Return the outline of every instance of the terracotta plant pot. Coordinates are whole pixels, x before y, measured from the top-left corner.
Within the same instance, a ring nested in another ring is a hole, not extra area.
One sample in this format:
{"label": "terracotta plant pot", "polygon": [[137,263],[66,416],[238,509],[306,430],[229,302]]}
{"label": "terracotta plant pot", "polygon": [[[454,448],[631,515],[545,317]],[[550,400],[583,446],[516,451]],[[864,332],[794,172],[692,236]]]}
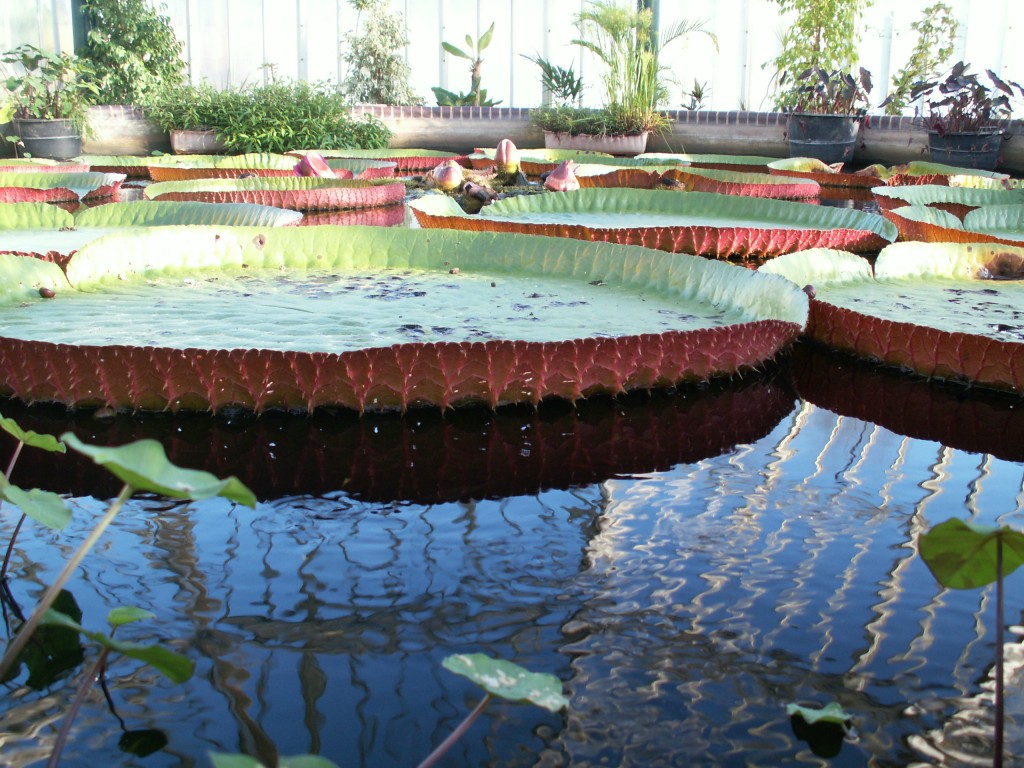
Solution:
{"label": "terracotta plant pot", "polygon": [[219,154],[226,150],[225,144],[217,136],[216,131],[212,130],[201,131],[197,130],[171,130],[170,135],[171,150],[176,154]]}
{"label": "terracotta plant pot", "polygon": [[545,147],[551,149],[573,149],[594,152],[602,152],[615,155],[635,155],[645,152],[650,131],[637,134],[612,134],[604,135],[572,134],[560,132],[544,131],[545,141]]}

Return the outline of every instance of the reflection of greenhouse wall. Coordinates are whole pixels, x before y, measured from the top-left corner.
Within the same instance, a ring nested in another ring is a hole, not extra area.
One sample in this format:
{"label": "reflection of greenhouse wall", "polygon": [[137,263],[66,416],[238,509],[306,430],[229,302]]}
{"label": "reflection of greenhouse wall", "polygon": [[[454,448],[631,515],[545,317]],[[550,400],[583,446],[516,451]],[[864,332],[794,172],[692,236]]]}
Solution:
{"label": "reflection of greenhouse wall", "polygon": [[[483,85],[504,106],[530,107],[540,103],[542,97],[537,68],[521,56],[539,54],[562,66],[574,66],[587,85],[586,103],[599,105],[601,98],[596,61],[568,43],[575,35],[572,18],[584,4],[584,0],[391,0],[394,9],[405,14],[412,40],[405,53],[413,69],[412,84],[415,91],[433,105],[431,86],[440,85],[454,91],[469,91],[468,61],[449,56],[441,59],[441,40],[465,47],[465,35],[475,38],[495,22],[494,40],[484,56]],[[237,84],[264,78],[263,63],[273,64],[278,76],[336,81],[345,75],[339,42],[355,26],[357,13],[347,0],[166,0],[166,11],[185,46],[194,80],[205,78],[218,85]],[[671,81],[669,108],[680,108],[695,81],[705,85],[711,95],[704,108],[768,110],[771,71],[763,65],[777,54],[785,23],[772,0],[661,0],[662,27],[683,19],[704,21],[720,42],[717,52],[708,37],[696,33],[666,49],[665,60]],[[955,55],[981,69],[989,68],[1012,80],[1024,80],[1024,48],[1010,44],[1021,33],[1020,13],[1010,13],[1019,0],[949,0],[962,25]],[[930,0],[912,0],[902,3],[875,3],[862,23],[861,63],[875,74],[877,102],[884,96],[884,81],[903,66],[916,39],[910,27]],[[26,42],[50,49],[71,47],[70,0],[11,1],[0,4],[0,50]]]}

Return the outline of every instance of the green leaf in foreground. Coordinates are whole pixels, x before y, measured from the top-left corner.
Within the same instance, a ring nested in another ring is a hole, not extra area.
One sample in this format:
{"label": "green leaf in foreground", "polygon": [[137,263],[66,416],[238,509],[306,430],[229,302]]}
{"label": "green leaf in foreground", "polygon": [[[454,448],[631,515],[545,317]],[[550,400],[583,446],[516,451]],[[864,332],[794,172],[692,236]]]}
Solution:
{"label": "green leaf in foreground", "polygon": [[980,525],[953,518],[936,526],[919,538],[918,547],[920,555],[937,580],[942,586],[953,589],[973,589],[996,581],[999,576],[997,566],[997,549],[1001,541],[1003,553],[1002,577],[1006,577],[1024,563],[1024,533],[1004,527],[1000,528]]}
{"label": "green leaf in foreground", "polygon": [[[209,753],[215,768],[267,768],[256,759],[243,755],[217,753]],[[336,764],[326,759],[311,755],[300,755],[289,757],[281,757],[278,761],[278,768],[339,768]]]}
{"label": "green leaf in foreground", "polygon": [[47,611],[42,620],[41,625],[60,626],[76,630],[83,636],[110,650],[143,662],[153,667],[171,681],[177,683],[184,682],[191,678],[194,671],[194,662],[184,656],[157,645],[144,645],[137,643],[117,640],[102,633],[89,630],[67,616],[51,609]]}
{"label": "green leaf in foreground", "polygon": [[828,722],[842,724],[851,719],[837,702],[832,702],[819,709],[804,706],[793,703],[787,704],[787,714],[791,716],[798,715],[804,719],[808,724],[814,724],[820,722]]}
{"label": "green leaf in foreground", "polygon": [[150,611],[132,606],[123,606],[112,609],[108,614],[107,621],[113,627],[117,627],[138,621],[155,618],[157,616]]}
{"label": "green leaf in foreground", "polygon": [[7,417],[0,416],[0,428],[28,446],[52,452],[66,453],[66,445],[52,435],[23,430],[14,420]]}
{"label": "green leaf in foreground", "polygon": [[441,664],[450,671],[463,676],[479,685],[492,695],[512,701],[532,703],[555,713],[568,706],[568,701],[562,693],[562,683],[556,676],[545,673],[533,673],[513,663],[491,658],[483,654],[457,654],[445,658]]}
{"label": "green leaf in foreground", "polygon": [[127,485],[137,491],[146,491],[174,498],[198,500],[221,496],[249,507],[255,507],[256,499],[251,490],[233,476],[222,480],[207,472],[177,467],[168,460],[161,444],[154,440],[146,439],[116,447],[107,447],[84,444],[70,431],[60,437],[75,450],[89,457],[97,464],[107,469]]}
{"label": "green leaf in foreground", "polygon": [[0,491],[0,497],[19,508],[24,514],[33,520],[53,530],[61,530],[70,522],[72,513],[62,497],[54,493],[38,489],[33,489],[26,491],[14,485],[5,484]]}

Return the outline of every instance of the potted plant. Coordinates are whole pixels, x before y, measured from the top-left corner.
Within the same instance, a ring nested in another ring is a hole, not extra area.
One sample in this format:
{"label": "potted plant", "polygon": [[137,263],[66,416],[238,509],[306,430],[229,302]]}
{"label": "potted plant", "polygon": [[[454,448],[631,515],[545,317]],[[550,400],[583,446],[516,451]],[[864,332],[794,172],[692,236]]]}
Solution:
{"label": "potted plant", "polygon": [[226,146],[218,131],[226,125],[228,117],[223,105],[226,98],[211,84],[205,81],[197,85],[193,84],[168,83],[152,89],[145,94],[143,101],[143,111],[146,117],[163,131],[169,134],[172,151],[178,154],[213,154],[225,151]]}
{"label": "potted plant", "polygon": [[92,72],[91,63],[70,53],[48,54],[31,45],[23,45],[2,54],[0,61],[12,69],[5,82],[9,101],[13,106],[13,128],[25,153],[31,156],[65,160],[81,155],[82,138],[88,123],[88,110],[91,100],[97,93],[97,86],[88,79]]}
{"label": "potted plant", "polygon": [[998,124],[999,120],[1010,119],[1012,112],[1011,98],[1017,95],[1024,96],[1024,89],[1019,83],[1004,81],[990,70],[985,71],[991,85],[982,82],[977,75],[968,71],[970,65],[961,61],[954,64],[944,79],[917,82],[911,90],[911,100],[923,99],[926,110],[924,120],[929,136],[929,148],[932,161],[956,166],[992,170],[998,165],[1000,149],[1006,133]]}
{"label": "potted plant", "polygon": [[[679,22],[661,34],[660,45],[656,43],[653,13],[650,8],[635,10],[614,0],[593,0],[577,15],[576,26],[581,38],[571,41],[594,54],[603,63],[604,107],[597,110],[588,110],[565,103],[558,106],[531,110],[531,121],[545,132],[545,143],[547,147],[607,151],[616,154],[635,154],[645,151],[649,133],[667,128],[670,119],[658,108],[668,97],[658,53],[663,47],[693,31],[703,31],[701,22]],[[549,92],[553,92],[548,74],[564,76],[568,84],[575,78],[571,69],[559,72],[546,61],[534,59],[542,71],[542,79]]]}
{"label": "potted plant", "polygon": [[[786,135],[791,157],[812,157],[830,165],[851,160],[855,152],[858,133],[869,105],[868,98],[872,85],[870,72],[861,66],[857,79],[848,73],[815,68],[804,71],[796,78],[797,83],[790,91],[792,108],[787,112]],[[780,82],[786,81],[784,74]]]}

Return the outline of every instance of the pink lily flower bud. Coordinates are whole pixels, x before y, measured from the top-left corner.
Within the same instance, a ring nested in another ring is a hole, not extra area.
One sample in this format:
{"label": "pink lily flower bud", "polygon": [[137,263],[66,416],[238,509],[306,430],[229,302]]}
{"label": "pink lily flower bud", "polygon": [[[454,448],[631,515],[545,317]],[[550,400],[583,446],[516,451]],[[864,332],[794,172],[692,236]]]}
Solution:
{"label": "pink lily flower bud", "polygon": [[296,176],[327,178],[336,178],[334,171],[330,167],[324,157],[317,153],[310,153],[303,157],[299,163],[294,166],[294,172]]}
{"label": "pink lily flower bud", "polygon": [[544,187],[549,190],[558,192],[573,191],[580,189],[580,185],[575,175],[574,170],[575,164],[570,160],[565,160],[555,169],[548,175],[544,182]]}

